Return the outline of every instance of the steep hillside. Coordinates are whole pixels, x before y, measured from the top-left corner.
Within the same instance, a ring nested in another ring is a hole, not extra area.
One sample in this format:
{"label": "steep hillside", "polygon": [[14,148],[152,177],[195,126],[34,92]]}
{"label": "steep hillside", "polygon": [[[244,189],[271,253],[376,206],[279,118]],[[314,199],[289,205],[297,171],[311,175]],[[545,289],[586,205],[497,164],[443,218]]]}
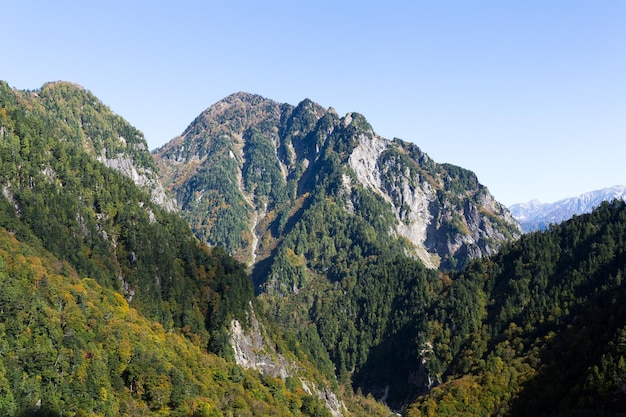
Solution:
{"label": "steep hillside", "polygon": [[105,165],[122,173],[151,195],[153,201],[171,211],[175,209],[175,202],[165,192],[158,175],[154,161],[149,154],[147,144],[142,133],[132,126],[121,117],[115,114],[91,93],[80,86],[65,82],[46,83],[40,90],[24,95],[16,104],[23,106],[26,111],[31,110],[43,117],[39,121],[51,136],[65,142],[75,144],[92,157]]}
{"label": "steep hillside", "polygon": [[434,304],[428,317],[413,324],[412,335],[426,334],[432,348],[425,366],[431,370],[439,369],[443,383],[433,389],[409,408],[406,416],[474,416],[485,415],[508,416],[622,416],[626,407],[625,383],[626,291],[623,277],[626,272],[626,205],[623,201],[603,202],[593,213],[579,216],[546,231],[528,234],[493,257],[474,262],[460,274],[454,276],[439,300]]}
{"label": "steep hillside", "polygon": [[0,227],[0,352],[0,415],[15,416],[109,415],[114,416],[163,415],[331,416],[316,396],[307,393],[296,378],[284,380],[246,370],[213,354],[207,354],[203,347],[180,333],[165,329],[160,323],[148,320],[128,304],[119,293],[103,288],[94,279],[82,278],[68,263],[56,259],[42,248],[19,242],[12,233]]}
{"label": "steep hillside", "polygon": [[[175,194],[183,214],[198,237],[213,245],[222,245],[241,260],[250,263],[263,307],[276,319],[290,349],[303,357],[312,358],[329,379],[337,375],[344,384],[356,382],[364,390],[374,389],[380,382],[366,376],[355,382],[352,376],[362,376],[371,371],[367,361],[381,343],[400,332],[407,319],[401,307],[411,295],[427,301],[440,281],[436,268],[456,270],[473,258],[495,253],[501,244],[520,235],[519,227],[504,207],[496,202],[472,172],[452,165],[435,163],[416,146],[397,139],[391,141],[376,135],[364,117],[354,112],[343,117],[306,99],[295,107],[245,93],[237,93],[208,108],[178,137],[154,153],[166,184]],[[408,378],[402,377],[389,384],[392,391],[403,390]]]}
{"label": "steep hillside", "polygon": [[[0,415],[175,415],[388,416],[389,410],[372,396],[411,417],[427,415],[560,416],[622,415],[626,405],[626,293],[622,277],[626,272],[626,202],[603,203],[591,213],[519,238],[519,227],[469,170],[434,162],[414,144],[378,137],[362,115],[352,113],[342,117],[307,100],[294,107],[244,93],[234,94],[208,109],[179,137],[158,151],[154,162],[140,133],[82,88],[68,83],[51,83],[36,91],[17,91],[0,82]],[[197,240],[160,185],[160,171],[196,234],[217,247],[211,249]],[[233,260],[227,250],[250,265],[258,296],[243,263]]]}
{"label": "steep hillside", "polygon": [[626,199],[626,186],[614,186],[609,188],[588,192],[578,196],[564,199],[553,203],[542,203],[537,200],[533,200],[526,203],[515,204],[509,207],[511,213],[520,224],[524,232],[530,232],[538,230],[544,230],[551,224],[557,224],[572,217],[572,216],[590,212],[604,201],[609,201],[616,198]]}
{"label": "steep hillside", "polygon": [[[121,309],[136,308],[140,323],[126,330],[138,356],[133,371],[140,379],[126,375],[126,364],[120,365],[121,375],[111,371],[72,401],[71,392],[57,387],[78,378],[84,384],[84,368],[57,366],[67,353],[65,332],[61,339],[37,339],[49,348],[45,353],[59,358],[54,365],[43,363],[34,371],[26,366],[11,338],[4,350],[17,359],[6,373],[12,375],[5,390],[14,396],[7,404],[9,410],[42,407],[54,398],[53,410],[76,410],[113,415],[126,407],[139,407],[131,416],[150,411],[166,415],[179,406],[187,408],[175,412],[187,415],[193,410],[204,415],[222,415],[218,412],[239,409],[241,415],[264,415],[277,412],[281,415],[359,415],[365,407],[374,415],[385,415],[389,411],[373,401],[347,392],[339,399],[335,376],[323,377],[302,353],[288,351],[279,332],[267,333],[265,316],[256,308],[252,281],[243,266],[219,248],[211,249],[196,239],[185,221],[172,208],[157,175],[157,169],[141,134],[82,87],[67,83],[51,83],[36,91],[17,91],[0,82],[0,226],[32,253],[31,261],[38,265],[37,257],[49,257],[49,250],[64,268],[42,273],[54,275],[60,292],[71,291],[77,281],[67,282],[68,274],[89,278],[90,293],[76,295],[75,302],[98,311],[83,311],[85,321],[105,319],[102,329],[89,325],[84,340],[94,340],[89,332],[111,334],[107,321],[115,314],[107,303],[101,304],[102,297],[124,300]],[[138,325],[158,330],[153,336],[146,328],[146,336],[170,340],[165,335],[178,335],[183,345],[191,343],[199,354],[210,350],[229,361],[225,363],[212,356],[189,364],[189,377],[203,371],[204,363],[234,372],[234,384],[223,383],[226,373],[213,381],[208,373],[201,388],[185,385],[185,405],[160,398],[158,406],[148,387],[177,385],[170,369],[183,367],[172,359],[163,360],[145,349],[169,349],[165,346],[149,342],[137,335]],[[3,303],[0,324],[9,326],[21,310],[28,316],[56,308],[62,313],[63,305],[47,305],[46,295],[38,294],[30,271],[18,287],[10,287],[10,302],[29,290],[35,301],[9,312]],[[46,327],[40,318],[16,329],[49,335],[63,333],[55,322]],[[111,344],[84,347],[86,354],[109,360]],[[272,372],[268,363],[246,361],[248,354],[278,361],[274,368],[289,372]],[[223,396],[219,404],[211,399],[209,407],[202,398],[210,391]],[[20,372],[33,384],[28,393],[21,392]],[[101,387],[111,405],[97,404]],[[255,333],[266,335],[262,344],[250,342]],[[251,369],[249,379],[235,363]],[[0,280],[9,287],[15,283],[3,275]],[[54,375],[53,388],[47,378],[39,379],[44,374]],[[266,405],[287,404],[288,411]],[[262,387],[256,382],[260,377],[256,370],[263,372]],[[10,255],[6,261],[9,266],[15,262]],[[75,356],[84,353],[73,347]],[[266,387],[274,392],[265,396]]]}
{"label": "steep hillside", "polygon": [[[218,351],[229,344],[217,336],[233,316],[242,317],[254,294],[243,267],[219,250],[209,251],[195,239],[188,226],[180,217],[155,203],[155,199],[162,203],[167,201],[157,176],[155,164],[140,133],[121,118],[115,115],[92,95],[80,87],[67,83],[48,84],[40,90],[28,92],[14,90],[0,82],[0,189],[0,224],[25,242],[39,242],[61,260],[67,261],[83,276],[94,278],[103,286],[120,292],[131,304],[152,319],[157,320],[167,329],[184,328]],[[215,331],[210,339],[208,330]]]}

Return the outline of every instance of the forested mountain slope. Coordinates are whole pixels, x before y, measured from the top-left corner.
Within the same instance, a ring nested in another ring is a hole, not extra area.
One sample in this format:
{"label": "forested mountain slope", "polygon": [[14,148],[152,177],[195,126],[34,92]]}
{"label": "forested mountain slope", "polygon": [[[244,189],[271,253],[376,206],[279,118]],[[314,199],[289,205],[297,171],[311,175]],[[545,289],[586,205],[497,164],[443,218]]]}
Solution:
{"label": "forested mountain slope", "polygon": [[231,362],[207,352],[200,341],[166,329],[160,323],[146,319],[141,313],[131,307],[118,292],[104,288],[93,279],[81,278],[68,262],[58,260],[36,244],[30,245],[19,242],[12,233],[0,227],[0,416],[105,416],[172,415],[220,416],[224,415],[331,416],[317,397],[305,393],[295,380],[289,380],[287,386],[283,380],[245,370]]}
{"label": "forested mountain slope", "polygon": [[[626,269],[626,204],[622,201],[606,202],[591,213],[519,238],[519,227],[469,170],[435,162],[414,145],[377,136],[362,115],[354,113],[342,117],[307,100],[294,107],[240,92],[212,106],[152,159],[141,134],[82,88],[68,83],[51,83],[36,91],[18,91],[0,84],[0,415],[182,415],[387,416],[390,410],[351,390],[376,397],[408,416],[440,415],[549,416],[623,415],[626,404],[626,295],[623,279]],[[177,214],[158,177],[161,171],[197,236],[228,249],[209,248],[195,238],[188,224]],[[277,359],[278,378],[237,367],[233,353],[241,364]],[[343,394],[334,409],[325,408],[322,400],[331,390]],[[227,255],[228,250],[250,265],[259,297],[244,265]]]}
{"label": "forested mountain slope", "polygon": [[[0,224],[25,241],[38,241],[61,260],[67,261],[83,276],[94,278],[103,286],[119,291],[134,306],[169,329],[173,327],[186,328],[209,343],[208,329],[221,329],[230,314],[243,314],[254,292],[242,267],[220,250],[210,252],[197,241],[183,220],[154,202],[160,187],[155,166],[142,135],[83,88],[67,83],[51,83],[36,91],[24,92],[11,89],[5,82],[0,87],[0,188]],[[111,164],[113,160],[126,161],[124,171]],[[133,178],[133,173],[141,172],[140,179]]]}
{"label": "forested mountain slope", "polygon": [[412,335],[423,331],[431,334],[433,350],[427,366],[433,370],[432,361],[443,369],[441,376],[443,384],[433,389],[409,408],[407,415],[412,417],[428,415],[574,416],[624,415],[626,407],[626,289],[623,278],[626,273],[626,203],[617,200],[611,203],[606,202],[590,214],[578,216],[546,231],[528,234],[493,257],[476,261],[452,279],[448,287],[431,309],[425,325],[416,323]]}

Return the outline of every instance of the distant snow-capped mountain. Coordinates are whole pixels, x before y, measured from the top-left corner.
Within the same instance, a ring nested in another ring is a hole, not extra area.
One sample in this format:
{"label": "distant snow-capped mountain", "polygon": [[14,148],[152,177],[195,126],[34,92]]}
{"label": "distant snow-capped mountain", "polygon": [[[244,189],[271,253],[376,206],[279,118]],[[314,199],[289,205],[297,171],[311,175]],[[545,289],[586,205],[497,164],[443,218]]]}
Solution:
{"label": "distant snow-capped mountain", "polygon": [[620,185],[585,193],[579,196],[563,199],[553,203],[542,203],[537,200],[532,200],[528,202],[511,205],[509,209],[514,218],[519,222],[524,233],[545,229],[549,225],[555,223],[559,223],[570,218],[574,215],[591,212],[596,207],[606,200],[621,199],[626,200],[626,186]]}

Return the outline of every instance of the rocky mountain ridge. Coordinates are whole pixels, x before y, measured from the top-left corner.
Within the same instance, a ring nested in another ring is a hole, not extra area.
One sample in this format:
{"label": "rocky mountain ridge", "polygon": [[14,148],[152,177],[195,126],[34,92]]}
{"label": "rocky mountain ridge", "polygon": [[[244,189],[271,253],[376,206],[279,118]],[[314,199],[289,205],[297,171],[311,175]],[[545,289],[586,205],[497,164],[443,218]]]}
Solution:
{"label": "rocky mountain ridge", "polygon": [[[341,175],[341,204],[349,211],[355,210],[351,194],[354,187],[363,187],[381,198],[394,216],[389,232],[408,241],[407,251],[430,267],[452,268],[461,260],[494,253],[499,243],[520,235],[516,223],[505,208],[497,203],[471,172],[449,165],[435,163],[416,146],[398,139],[388,140],[377,135],[362,115],[352,112],[341,118],[332,109],[326,110],[307,99],[295,107],[245,93],[236,93],[208,108],[181,135],[154,152],[166,184],[176,195],[182,213],[190,222],[197,235],[212,245],[223,245],[240,260],[251,263],[268,257],[262,241],[277,243],[280,237],[270,232],[272,217],[290,215],[280,212],[281,205],[302,202],[322,178],[321,162],[327,153],[340,157],[334,170]],[[234,215],[243,216],[241,222],[233,221]]]}
{"label": "rocky mountain ridge", "polygon": [[556,224],[571,218],[572,216],[590,212],[604,201],[615,199],[626,199],[626,187],[622,185],[617,185],[612,187],[592,191],[573,197],[567,198],[551,203],[542,203],[537,200],[532,200],[526,203],[520,203],[509,206],[509,209],[514,218],[520,223],[522,229],[525,233],[545,229],[551,224]]}

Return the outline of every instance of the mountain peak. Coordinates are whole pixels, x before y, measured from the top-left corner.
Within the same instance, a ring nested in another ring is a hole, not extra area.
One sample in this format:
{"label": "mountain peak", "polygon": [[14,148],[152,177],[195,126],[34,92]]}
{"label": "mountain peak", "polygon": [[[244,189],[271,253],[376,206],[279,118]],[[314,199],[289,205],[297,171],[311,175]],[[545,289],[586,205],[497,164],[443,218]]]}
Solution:
{"label": "mountain peak", "polygon": [[233,103],[240,102],[252,104],[257,104],[260,102],[268,100],[264,97],[260,95],[243,91],[239,91],[231,94],[216,103],[217,104],[222,103],[220,102]]}
{"label": "mountain peak", "polygon": [[[205,110],[196,120],[202,119],[211,123],[222,123],[227,120],[234,121],[240,121],[243,123],[236,123],[241,128],[251,123],[255,123],[256,120],[267,116],[267,113],[275,113],[281,104],[257,94],[253,94],[245,92],[238,92],[230,95],[212,105]],[[246,119],[250,119],[249,123],[245,123]]]}
{"label": "mountain peak", "polygon": [[42,87],[41,86],[41,90],[57,88],[64,88],[62,87],[69,88],[83,91],[87,91],[87,89],[82,86],[76,83],[71,82],[62,80],[58,80],[60,81],[55,81],[44,83]]}
{"label": "mountain peak", "polygon": [[[194,227],[197,235],[212,245],[223,245],[245,263],[267,258],[272,247],[281,244],[290,216],[296,223],[303,212],[291,212],[313,194],[327,188],[327,196],[350,215],[375,221],[365,204],[386,204],[377,208],[387,224],[377,232],[402,238],[410,247],[407,251],[423,260],[430,267],[455,268],[467,258],[493,253],[500,242],[519,233],[516,223],[506,210],[493,199],[472,172],[447,164],[437,164],[413,145],[398,139],[391,141],[376,134],[364,115],[352,111],[342,117],[307,98],[296,105],[281,104],[258,95],[237,92],[209,107],[178,137],[154,153],[158,161],[183,210],[195,219],[208,216]],[[499,225],[490,220],[501,217]],[[485,219],[482,213],[491,213]]]}

